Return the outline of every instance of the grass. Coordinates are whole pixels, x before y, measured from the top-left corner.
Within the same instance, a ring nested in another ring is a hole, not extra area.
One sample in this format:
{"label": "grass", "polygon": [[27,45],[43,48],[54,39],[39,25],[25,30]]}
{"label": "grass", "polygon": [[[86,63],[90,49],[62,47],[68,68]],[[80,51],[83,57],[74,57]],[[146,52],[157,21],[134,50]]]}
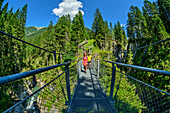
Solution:
{"label": "grass", "polygon": [[[88,48],[89,46],[93,46],[93,44],[95,40],[96,39],[92,39],[90,40],[86,40],[89,42],[82,47]],[[86,41],[82,41],[84,42],[80,43],[80,45],[84,43]]]}
{"label": "grass", "polygon": [[88,43],[84,45],[85,48],[91,46],[93,46],[93,44],[95,40],[96,39],[94,39],[88,40]]}

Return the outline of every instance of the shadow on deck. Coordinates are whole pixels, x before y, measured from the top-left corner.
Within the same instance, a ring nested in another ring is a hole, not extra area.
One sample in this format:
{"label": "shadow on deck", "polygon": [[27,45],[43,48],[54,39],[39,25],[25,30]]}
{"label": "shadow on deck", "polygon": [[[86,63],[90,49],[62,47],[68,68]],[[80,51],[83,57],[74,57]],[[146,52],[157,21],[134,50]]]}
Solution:
{"label": "shadow on deck", "polygon": [[93,69],[88,69],[86,75],[85,72],[82,70],[80,73],[79,80],[76,88],[75,93],[72,100],[69,110],[69,113],[101,113],[105,112],[109,113],[113,113],[114,111],[106,95],[103,91],[101,87],[100,86],[99,82],[96,75],[92,70]]}

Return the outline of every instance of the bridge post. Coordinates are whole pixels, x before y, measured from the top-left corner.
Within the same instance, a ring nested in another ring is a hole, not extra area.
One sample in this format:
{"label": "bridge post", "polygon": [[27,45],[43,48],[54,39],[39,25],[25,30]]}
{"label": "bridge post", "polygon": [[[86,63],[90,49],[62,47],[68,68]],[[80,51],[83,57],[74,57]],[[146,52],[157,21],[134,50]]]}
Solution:
{"label": "bridge post", "polygon": [[96,66],[96,62],[94,58],[93,61],[93,71],[96,75],[97,74],[96,71],[97,73],[96,69],[97,67]]}
{"label": "bridge post", "polygon": [[80,71],[78,70],[80,70],[79,67],[80,64],[78,63],[80,63],[78,58],[77,66],[78,78],[79,78]]}
{"label": "bridge post", "polygon": [[80,66],[81,70],[82,72],[83,67],[83,63],[82,65],[83,60],[82,59],[80,63],[81,67]]}
{"label": "bridge post", "polygon": [[114,88],[115,80],[116,68],[114,64],[112,62],[112,77],[111,82],[110,95],[110,99],[114,98],[113,97]]}
{"label": "bridge post", "polygon": [[70,90],[70,86],[69,73],[69,64],[68,64],[65,66],[66,70],[67,70],[65,76],[66,74],[66,82],[67,90],[68,102],[71,102],[71,97]]}
{"label": "bridge post", "polygon": [[97,78],[99,78],[99,59],[98,61],[98,66],[97,70],[98,68],[97,73]]}

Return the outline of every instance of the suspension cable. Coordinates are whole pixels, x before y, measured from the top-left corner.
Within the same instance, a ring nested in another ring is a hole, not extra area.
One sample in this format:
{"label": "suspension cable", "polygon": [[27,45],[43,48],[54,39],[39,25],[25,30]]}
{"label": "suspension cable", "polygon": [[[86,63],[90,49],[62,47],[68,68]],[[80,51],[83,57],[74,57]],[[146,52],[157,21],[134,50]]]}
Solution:
{"label": "suspension cable", "polygon": [[131,50],[132,51],[133,51],[147,47],[152,45],[164,42],[170,40],[170,38],[167,38],[167,39],[156,42],[148,45],[144,46]]}
{"label": "suspension cable", "polygon": [[53,52],[40,47],[25,41],[15,37],[0,30],[0,34],[1,33],[12,38],[27,44],[32,46],[43,50],[48,52],[53,53]]}
{"label": "suspension cable", "polygon": [[[27,44],[40,49],[51,53],[54,53],[54,52],[55,51],[50,51],[48,50],[35,45],[25,41],[13,36],[4,32],[0,30],[0,34],[1,33],[12,38]],[[74,54],[69,54],[65,53],[67,54],[63,53],[56,53],[55,54],[69,55],[76,55]]]}

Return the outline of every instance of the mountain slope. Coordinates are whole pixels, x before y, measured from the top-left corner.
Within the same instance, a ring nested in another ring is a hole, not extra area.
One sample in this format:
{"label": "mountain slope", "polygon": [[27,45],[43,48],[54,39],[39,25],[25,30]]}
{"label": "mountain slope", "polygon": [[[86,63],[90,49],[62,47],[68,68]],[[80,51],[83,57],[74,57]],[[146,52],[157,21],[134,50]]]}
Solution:
{"label": "mountain slope", "polygon": [[46,31],[47,28],[45,27],[40,27],[30,26],[32,27],[27,27],[25,31],[26,35],[26,38],[34,37],[41,36],[42,33]]}

